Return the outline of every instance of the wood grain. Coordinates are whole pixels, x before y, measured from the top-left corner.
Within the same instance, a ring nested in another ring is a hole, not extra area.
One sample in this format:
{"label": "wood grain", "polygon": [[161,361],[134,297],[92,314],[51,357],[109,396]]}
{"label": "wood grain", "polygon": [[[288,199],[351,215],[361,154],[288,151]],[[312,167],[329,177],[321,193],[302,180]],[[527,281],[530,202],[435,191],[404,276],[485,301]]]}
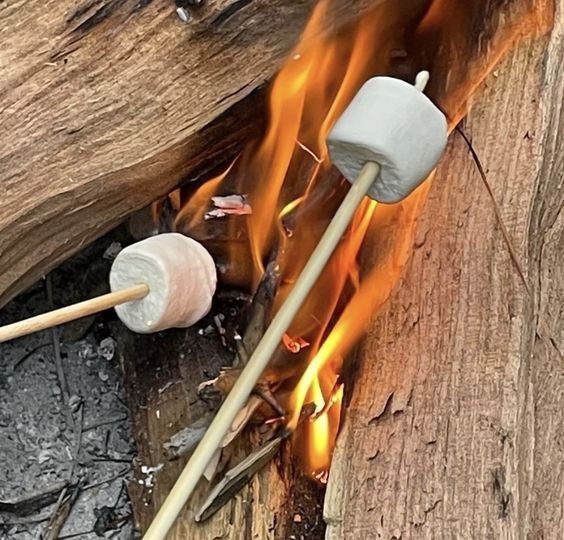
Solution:
{"label": "wood grain", "polygon": [[[375,318],[359,352],[359,361],[332,466],[324,510],[328,539],[379,538],[509,538],[554,539],[563,537],[564,424],[561,413],[564,397],[564,331],[562,314],[564,303],[564,217],[562,213],[564,166],[562,154],[564,79],[563,2],[559,2],[555,28],[548,38],[525,42],[491,75],[477,96],[464,126],[486,170],[512,240],[525,267],[533,296],[528,296],[506,248],[490,200],[466,146],[459,134],[453,133],[447,154],[440,166],[415,234],[413,257],[390,300]],[[365,269],[379,263],[379,246],[387,240],[376,230],[366,251]],[[388,239],[395,234],[391,217]]]}
{"label": "wood grain", "polygon": [[[124,329],[122,358],[125,374],[128,403],[133,413],[133,425],[138,451],[136,478],[129,487],[136,522],[142,531],[146,530],[157,510],[182,470],[186,457],[172,461],[162,444],[172,436],[207,413],[206,405],[198,399],[197,386],[225,364],[225,353],[215,336],[199,336],[197,327],[147,336],[136,335]],[[204,480],[169,534],[170,539],[196,539],[224,538],[243,540],[250,538],[290,538],[294,527],[312,534],[311,538],[318,538],[323,529],[321,514],[322,493],[319,487],[302,477],[293,464],[288,444],[284,446],[278,456],[210,520],[200,524],[193,519],[210,490],[209,484]],[[146,477],[141,470],[141,466],[164,466],[155,474],[152,488],[142,485]],[[238,462],[251,448],[246,437],[242,437],[236,457]],[[298,512],[303,519],[295,525],[293,517]]]}

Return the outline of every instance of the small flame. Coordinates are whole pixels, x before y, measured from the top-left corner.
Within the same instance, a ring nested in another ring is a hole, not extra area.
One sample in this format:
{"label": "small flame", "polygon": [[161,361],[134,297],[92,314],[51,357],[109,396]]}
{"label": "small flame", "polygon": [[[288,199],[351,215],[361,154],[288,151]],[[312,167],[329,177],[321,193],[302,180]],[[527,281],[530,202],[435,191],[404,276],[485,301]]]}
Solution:
{"label": "small flame", "polygon": [[193,195],[177,215],[176,219],[176,223],[182,223],[185,228],[190,228],[202,220],[204,216],[207,204],[217,192],[222,183],[228,175],[236,162],[235,159],[225,171],[215,178],[210,180],[202,185]]}

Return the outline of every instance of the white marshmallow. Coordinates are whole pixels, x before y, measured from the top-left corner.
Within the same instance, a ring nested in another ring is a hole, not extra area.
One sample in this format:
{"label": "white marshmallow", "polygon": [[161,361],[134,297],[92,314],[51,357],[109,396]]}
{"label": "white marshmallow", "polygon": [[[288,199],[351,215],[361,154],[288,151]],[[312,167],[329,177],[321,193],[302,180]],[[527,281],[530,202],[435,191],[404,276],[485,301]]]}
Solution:
{"label": "white marshmallow", "polygon": [[436,166],[445,148],[447,139],[447,121],[442,112],[421,92],[411,85],[401,80],[387,77],[376,77],[365,83],[333,128],[328,138],[328,146],[332,161],[339,170],[351,183],[355,181],[365,163],[372,160],[381,166],[379,177],[368,193],[371,198],[384,203],[396,203],[408,196],[428,175]]}
{"label": "white marshmallow", "polygon": [[115,308],[120,319],[131,330],[140,333],[151,333],[166,329],[187,327],[195,323],[209,312],[217,280],[215,265],[211,256],[203,246],[194,240],[178,233],[168,233],[149,238],[123,249],[116,258],[110,271],[110,286],[112,291],[117,291],[139,283],[146,283],[151,291],[147,296],[139,300],[120,305]]}

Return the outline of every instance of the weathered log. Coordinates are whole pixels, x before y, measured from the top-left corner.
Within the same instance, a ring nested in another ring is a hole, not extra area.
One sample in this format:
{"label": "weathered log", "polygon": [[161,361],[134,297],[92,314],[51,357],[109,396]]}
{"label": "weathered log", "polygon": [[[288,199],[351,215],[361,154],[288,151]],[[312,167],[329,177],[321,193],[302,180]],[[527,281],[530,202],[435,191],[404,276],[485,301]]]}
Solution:
{"label": "weathered log", "polygon": [[[559,2],[555,29],[549,37],[521,45],[487,81],[463,127],[482,162],[533,293],[529,297],[507,249],[489,197],[463,138],[455,133],[435,179],[415,236],[413,257],[406,272],[387,306],[374,320],[360,351],[356,381],[344,414],[344,423],[333,459],[324,511],[329,539],[378,538],[561,538],[564,525],[561,511],[564,431],[562,388],[564,384],[562,306],[564,302],[564,231],[561,141],[563,137],[564,59],[564,2]],[[386,240],[375,232],[366,251],[365,269],[381,261],[376,257]]]}
{"label": "weathered log", "polygon": [[[181,430],[204,416],[207,412],[205,405],[197,396],[198,383],[206,380],[226,362],[226,355],[213,335],[208,338],[197,335],[197,328],[151,336],[138,336],[124,330],[124,347],[122,358],[124,365],[128,401],[133,414],[133,425],[137,443],[139,465],[162,466],[153,476],[152,487],[141,485],[145,478],[140,469],[129,488],[136,520],[141,530],[145,530],[180,473],[186,458],[172,459],[164,443]],[[312,538],[319,538],[322,530],[321,508],[322,490],[300,474],[295,468],[288,445],[284,444],[282,452],[209,521],[199,524],[193,520],[212,488],[203,478],[200,488],[185,509],[170,534],[171,539],[247,538],[289,538],[296,526],[298,531],[308,530],[313,534]],[[250,446],[242,440],[232,466],[250,452]],[[296,524],[293,518],[296,513],[304,518]],[[296,494],[294,498],[289,498],[289,493]]]}
{"label": "weathered log", "polygon": [[[0,40],[2,47],[0,54],[0,306],[81,247],[107,231],[133,212],[172,190],[182,180],[219,164],[261,127],[262,100],[245,99],[269,80],[303,28],[315,0],[284,1],[280,0],[211,0],[192,10],[193,20],[186,24],[177,17],[172,0],[49,0],[48,2],[0,2]],[[351,20],[370,0],[334,1],[327,17],[328,30]]]}

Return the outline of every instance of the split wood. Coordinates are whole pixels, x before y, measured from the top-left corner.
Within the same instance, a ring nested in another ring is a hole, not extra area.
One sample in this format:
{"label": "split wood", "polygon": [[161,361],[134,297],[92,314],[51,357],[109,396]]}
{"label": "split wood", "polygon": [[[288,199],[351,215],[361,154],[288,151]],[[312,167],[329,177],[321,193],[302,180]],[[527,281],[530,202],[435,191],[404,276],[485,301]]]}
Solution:
{"label": "split wood", "polygon": [[258,472],[275,456],[285,438],[282,434],[259,448],[248,456],[240,463],[228,471],[225,475],[212,490],[195,517],[196,522],[201,522],[206,520],[216,512],[224,505],[245,485],[251,480],[254,475]]}
{"label": "split wood", "polygon": [[239,412],[246,402],[291,323],[325,266],[351,221],[359,205],[378,176],[381,167],[376,163],[369,162],[363,168],[357,180],[353,184],[287,298],[272,321],[241,374],[177,481],[145,534],[145,540],[164,540],[171,527],[195,488],[206,468]]}
{"label": "split wood", "polygon": [[0,343],[63,324],[78,319],[92,315],[125,303],[141,299],[148,295],[150,291],[148,284],[141,283],[119,291],[114,292],[94,298],[72,305],[7,325],[0,328]]}

